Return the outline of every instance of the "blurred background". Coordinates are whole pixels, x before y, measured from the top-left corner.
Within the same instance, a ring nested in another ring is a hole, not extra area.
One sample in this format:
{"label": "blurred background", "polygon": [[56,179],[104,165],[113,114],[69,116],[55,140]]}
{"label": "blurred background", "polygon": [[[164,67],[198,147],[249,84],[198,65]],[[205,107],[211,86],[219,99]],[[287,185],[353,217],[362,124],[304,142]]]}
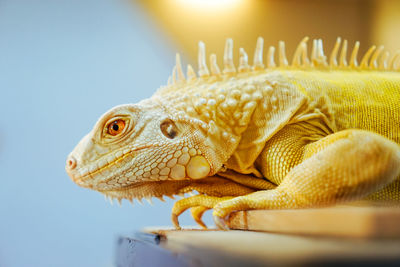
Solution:
{"label": "blurred background", "polygon": [[[77,143],[92,127],[100,115],[115,105],[136,102],[151,95],[161,85],[165,84],[174,64],[175,52],[181,52],[185,62],[196,66],[197,42],[202,39],[207,45],[207,51],[217,53],[221,65],[225,37],[233,37],[236,48],[243,47],[252,55],[257,36],[265,37],[265,47],[277,44],[279,40],[286,40],[288,56],[292,54],[298,42],[306,35],[312,38],[323,38],[326,52],[330,51],[337,36],[347,39],[352,44],[357,40],[361,41],[361,52],[365,52],[371,44],[383,44],[391,53],[400,47],[400,1],[394,0],[217,0],[172,0],[168,1],[146,0],[139,1],[117,0],[0,0],[0,194],[0,266],[113,266],[113,255],[116,239],[119,235],[150,226],[170,225],[170,212],[173,202],[162,203],[156,199],[154,206],[137,204],[133,207],[125,200],[121,206],[107,204],[99,193],[78,187],[70,181],[64,170],[65,158]],[[194,225],[188,214],[180,218],[183,225]],[[212,226],[209,213],[205,221]]]}

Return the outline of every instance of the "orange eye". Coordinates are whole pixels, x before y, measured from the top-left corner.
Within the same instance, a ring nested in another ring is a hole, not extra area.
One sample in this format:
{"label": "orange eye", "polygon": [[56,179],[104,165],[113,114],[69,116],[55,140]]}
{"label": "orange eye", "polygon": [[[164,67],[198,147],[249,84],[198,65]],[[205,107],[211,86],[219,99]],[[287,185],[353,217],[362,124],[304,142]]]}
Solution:
{"label": "orange eye", "polygon": [[113,136],[115,136],[121,133],[125,127],[125,121],[121,119],[117,119],[109,124],[107,128],[107,133]]}

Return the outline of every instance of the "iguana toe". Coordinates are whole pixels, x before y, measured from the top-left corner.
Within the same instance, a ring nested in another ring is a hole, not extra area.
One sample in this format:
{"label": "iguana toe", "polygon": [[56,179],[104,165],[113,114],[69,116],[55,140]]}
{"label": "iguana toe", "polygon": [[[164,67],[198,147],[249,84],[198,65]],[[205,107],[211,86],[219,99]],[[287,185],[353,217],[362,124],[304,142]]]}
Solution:
{"label": "iguana toe", "polygon": [[192,207],[191,210],[190,208],[192,217],[196,222],[196,223],[200,225],[203,229],[207,229],[207,228],[206,224],[202,221],[202,217],[205,211],[209,210],[209,208],[207,207],[201,206],[197,206],[199,207]]}

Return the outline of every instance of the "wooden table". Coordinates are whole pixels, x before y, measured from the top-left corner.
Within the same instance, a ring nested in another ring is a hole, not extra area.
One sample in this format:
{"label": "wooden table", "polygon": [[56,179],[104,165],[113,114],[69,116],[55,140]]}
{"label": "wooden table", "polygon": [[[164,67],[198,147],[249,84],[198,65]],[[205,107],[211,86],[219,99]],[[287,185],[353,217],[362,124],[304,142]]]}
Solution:
{"label": "wooden table", "polygon": [[303,210],[291,211],[259,211],[239,212],[231,215],[229,223],[232,227],[240,229],[255,229],[263,232],[236,230],[228,231],[187,229],[182,231],[157,229],[147,229],[133,235],[120,237],[118,242],[116,258],[117,266],[248,266],[263,266],[270,265],[275,266],[344,265],[391,266],[400,266],[400,208],[356,207],[337,207],[328,209]]}

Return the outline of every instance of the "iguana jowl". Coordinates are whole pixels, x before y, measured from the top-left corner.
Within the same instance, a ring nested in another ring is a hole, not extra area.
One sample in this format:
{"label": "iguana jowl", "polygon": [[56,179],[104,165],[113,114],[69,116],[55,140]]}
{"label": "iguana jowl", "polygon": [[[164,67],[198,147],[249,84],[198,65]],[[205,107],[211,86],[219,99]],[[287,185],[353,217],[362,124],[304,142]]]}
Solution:
{"label": "iguana jowl", "polygon": [[358,65],[357,58],[359,43],[355,44],[348,62],[346,42],[338,38],[328,61],[324,54],[321,40],[314,40],[310,58],[307,54],[307,37],[302,40],[294,54],[292,63],[288,64],[283,41],[279,43],[279,65],[275,63],[273,46],[269,48],[266,58],[267,68],[263,63],[263,38],[258,38],[253,66],[249,66],[246,52],[240,48],[240,62],[237,71],[233,63],[233,43],[230,38],[226,42],[223,71],[219,70],[214,53],[210,57],[210,72],[206,64],[204,43],[199,43],[199,65],[198,78],[189,64],[186,77],[183,73],[179,55],[168,85],[160,88],[152,97],[138,103],[118,106],[105,113],[98,121],[91,132],[83,138],[67,159],[66,171],[78,185],[96,190],[111,198],[126,199],[170,196],[195,191],[199,194],[176,201],[172,211],[174,226],[179,227],[177,216],[190,207],[194,219],[205,228],[201,218],[204,211],[212,208],[217,227],[226,228],[225,220],[231,211],[255,209],[288,209],[321,206],[363,198],[390,201],[400,201],[400,92],[400,51],[391,57],[382,48],[370,47]]}

